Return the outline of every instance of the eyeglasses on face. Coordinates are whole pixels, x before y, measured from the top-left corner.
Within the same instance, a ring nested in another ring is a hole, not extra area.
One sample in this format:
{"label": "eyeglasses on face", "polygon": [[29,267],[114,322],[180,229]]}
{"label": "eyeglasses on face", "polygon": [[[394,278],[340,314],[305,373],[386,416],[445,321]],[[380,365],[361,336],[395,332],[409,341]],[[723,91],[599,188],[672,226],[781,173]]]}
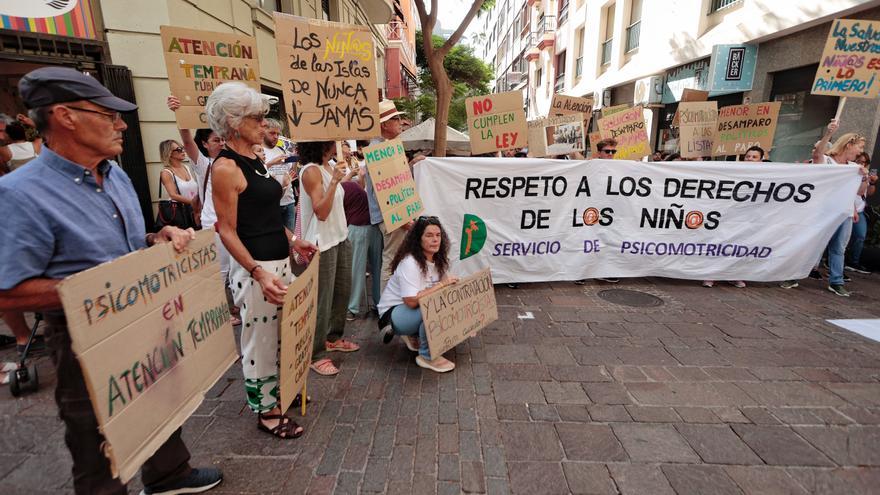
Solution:
{"label": "eyeglasses on face", "polygon": [[618,150],[614,149],[602,149],[604,150],[600,150],[600,153],[610,154],[612,155],[616,154]]}
{"label": "eyeglasses on face", "polygon": [[89,113],[97,114],[106,117],[110,118],[112,123],[115,124],[119,122],[122,118],[122,114],[118,111],[110,112],[106,112],[73,106],[65,105],[64,107],[72,110]]}
{"label": "eyeglasses on face", "polygon": [[177,147],[173,149],[172,148],[172,152],[183,152],[186,150],[182,147]]}
{"label": "eyeglasses on face", "polygon": [[254,120],[255,121],[259,123],[263,122],[266,118],[265,114],[259,113],[260,114],[256,114],[246,115],[245,118]]}

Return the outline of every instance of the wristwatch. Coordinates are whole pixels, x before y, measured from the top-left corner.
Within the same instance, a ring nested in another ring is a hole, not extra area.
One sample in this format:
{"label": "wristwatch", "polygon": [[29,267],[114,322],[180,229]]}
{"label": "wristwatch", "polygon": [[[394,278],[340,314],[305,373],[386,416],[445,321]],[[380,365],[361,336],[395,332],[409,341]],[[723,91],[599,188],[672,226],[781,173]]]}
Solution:
{"label": "wristwatch", "polygon": [[295,234],[293,234],[290,238],[290,244],[294,244],[298,239],[298,236]]}

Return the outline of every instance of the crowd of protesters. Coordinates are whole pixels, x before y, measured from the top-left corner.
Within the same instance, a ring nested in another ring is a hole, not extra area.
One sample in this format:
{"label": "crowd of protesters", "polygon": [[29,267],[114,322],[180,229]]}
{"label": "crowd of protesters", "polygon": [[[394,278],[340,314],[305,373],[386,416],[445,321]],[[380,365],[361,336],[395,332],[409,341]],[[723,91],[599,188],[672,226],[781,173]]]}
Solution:
{"label": "crowd of protesters", "polygon": [[[158,232],[146,234],[138,200],[129,178],[111,159],[122,151],[123,114],[137,107],[113,96],[93,78],[70,69],[48,68],[34,71],[21,79],[20,93],[31,114],[13,119],[0,114],[0,176],[0,198],[8,208],[0,222],[0,258],[23,260],[0,268],[0,309],[20,351],[29,334],[23,311],[41,311],[46,315],[48,342],[59,374],[58,401],[73,456],[76,492],[125,493],[125,487],[111,476],[79,364],[71,350],[66,320],[55,288],[59,279],[156,243],[169,242],[180,252],[194,237],[195,229],[213,229],[219,249],[221,272],[233,310],[233,324],[241,326],[240,342],[246,404],[257,416],[258,429],[287,440],[301,436],[304,429],[279,408],[279,311],[294,274],[320,252],[317,321],[310,368],[319,375],[338,375],[340,366],[331,359],[332,352],[357,352],[360,346],[346,337],[346,323],[372,314],[378,321],[380,339],[387,344],[396,336],[415,356],[415,365],[440,373],[454,370],[455,364],[442,356],[431,359],[418,299],[457,281],[449,257],[449,237],[437,217],[423,216],[392,232],[385,225],[362,150],[366,146],[399,137],[406,119],[388,99],[379,103],[381,136],[370,142],[298,142],[284,136],[282,123],[266,117],[270,104],[256,91],[240,83],[224,83],[213,92],[204,108],[210,128],[179,131],[179,138],[162,141],[158,147],[163,167],[159,175]],[[836,230],[827,247],[828,289],[839,296],[848,296],[846,271],[870,273],[860,260],[868,226],[865,210],[867,197],[875,193],[877,177],[864,150],[865,138],[851,132],[833,139],[839,122],[831,121],[810,157],[813,164],[858,164],[863,181],[853,202],[853,213]],[[221,474],[214,468],[198,469],[189,466],[189,455],[178,431],[143,466],[145,493],[183,493],[191,489],[208,489],[220,482]],[[596,144],[593,159],[617,159],[617,141],[605,139]],[[740,159],[745,162],[769,162],[766,151],[754,145]],[[655,153],[650,161],[684,161],[678,153]],[[417,165],[430,151],[408,155],[410,167]],[[181,107],[179,98],[169,95],[166,106],[173,111]],[[527,149],[505,151],[503,156],[526,157]],[[821,278],[822,253],[811,276]],[[784,281],[782,288],[797,287],[798,281]],[[742,289],[745,281],[729,281]],[[705,279],[705,288],[716,283]]]}

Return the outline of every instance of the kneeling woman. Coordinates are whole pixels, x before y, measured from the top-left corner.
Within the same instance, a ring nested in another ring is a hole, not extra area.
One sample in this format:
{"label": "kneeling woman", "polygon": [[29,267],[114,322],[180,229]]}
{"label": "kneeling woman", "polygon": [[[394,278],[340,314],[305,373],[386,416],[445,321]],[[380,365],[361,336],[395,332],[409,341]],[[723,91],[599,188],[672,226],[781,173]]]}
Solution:
{"label": "kneeling woman", "polygon": [[[458,279],[448,273],[449,265],[448,256],[449,240],[437,217],[423,217],[417,219],[396,254],[390,266],[391,277],[382,295],[378,308],[380,315],[380,327],[390,331],[401,336],[408,349],[419,353],[415,360],[418,366],[438,372],[447,372],[454,369],[455,364],[441,356],[431,361],[425,326],[419,308],[419,298],[435,292],[448,285],[456,283]],[[392,337],[387,334],[386,342]]]}

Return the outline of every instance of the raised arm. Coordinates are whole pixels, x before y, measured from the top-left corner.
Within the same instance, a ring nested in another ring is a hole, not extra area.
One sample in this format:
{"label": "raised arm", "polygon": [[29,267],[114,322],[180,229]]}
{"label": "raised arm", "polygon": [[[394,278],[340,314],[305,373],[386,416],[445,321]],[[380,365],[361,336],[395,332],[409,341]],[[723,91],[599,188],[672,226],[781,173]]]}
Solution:
{"label": "raised arm", "polygon": [[814,150],[812,158],[814,164],[820,164],[825,162],[824,156],[827,146],[831,138],[839,127],[839,123],[837,119],[832,119],[828,125],[820,141]]}
{"label": "raised arm", "polygon": [[[187,155],[193,164],[197,163],[199,157],[201,153],[196,144],[191,129],[179,129],[179,132],[183,147]],[[169,109],[174,112],[181,107],[180,100],[175,96],[169,95],[166,102]]]}

